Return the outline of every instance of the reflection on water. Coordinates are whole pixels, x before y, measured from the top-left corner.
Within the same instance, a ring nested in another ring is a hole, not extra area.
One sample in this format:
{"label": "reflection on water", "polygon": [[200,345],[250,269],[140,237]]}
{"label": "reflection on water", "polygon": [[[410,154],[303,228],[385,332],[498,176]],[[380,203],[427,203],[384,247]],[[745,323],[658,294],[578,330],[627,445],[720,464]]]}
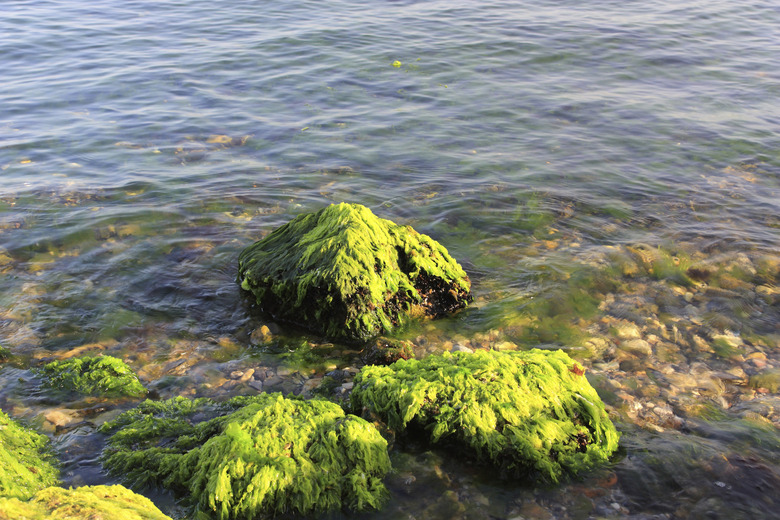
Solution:
{"label": "reflection on water", "polygon": [[[94,428],[134,403],[46,394],[30,369],[52,359],[100,352],[123,358],[156,396],[224,396],[273,390],[345,399],[361,358],[354,346],[336,345],[253,312],[234,282],[240,249],[302,212],[343,201],[364,203],[382,217],[413,226],[441,242],[464,265],[474,283],[475,304],[452,318],[416,325],[398,335],[413,342],[418,355],[450,349],[564,348],[582,364],[623,432],[621,453],[612,466],[553,489],[504,481],[448,452],[407,445],[393,451],[392,503],[369,518],[647,518],[770,518],[778,508],[780,401],[780,160],[778,156],[778,43],[771,38],[780,16],[767,2],[740,7],[728,2],[588,6],[551,3],[391,2],[255,3],[238,0],[216,8],[210,2],[16,2],[0,20],[0,45],[5,71],[0,97],[0,344],[13,354],[0,370],[0,406],[11,415],[29,420],[52,437],[63,463],[65,484],[105,482],[96,458],[103,441]],[[169,512],[179,511],[168,495],[153,496]]]}

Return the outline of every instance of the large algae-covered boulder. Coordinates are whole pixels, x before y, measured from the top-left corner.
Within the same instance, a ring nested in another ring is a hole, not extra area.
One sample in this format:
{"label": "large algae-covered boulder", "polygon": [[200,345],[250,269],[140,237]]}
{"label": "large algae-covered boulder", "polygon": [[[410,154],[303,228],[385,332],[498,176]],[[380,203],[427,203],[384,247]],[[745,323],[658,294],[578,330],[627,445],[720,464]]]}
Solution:
{"label": "large algae-covered boulder", "polygon": [[248,519],[285,513],[317,513],[342,508],[358,511],[378,508],[388,494],[381,480],[390,468],[386,442],[372,425],[358,417],[346,414],[338,405],[322,400],[307,401],[284,397],[279,394],[262,394],[251,397],[237,397],[221,404],[205,398],[192,400],[181,398],[160,402],[146,401],[103,426],[102,431],[113,434],[104,455],[104,465],[111,472],[124,478],[132,486],[157,484],[189,496],[199,510],[221,519]]}
{"label": "large algae-covered boulder", "polygon": [[58,483],[59,471],[56,466],[54,458],[49,451],[49,442],[48,438],[18,424],[0,410],[0,496],[17,498],[23,500],[30,498],[34,493],[41,489]]}
{"label": "large algae-covered boulder", "polygon": [[108,355],[95,357],[72,358],[48,363],[38,370],[44,381],[44,386],[89,395],[95,395],[109,397],[143,397],[147,392],[134,372],[120,359]]}
{"label": "large algae-covered boulder", "polygon": [[470,301],[470,280],[460,266],[439,243],[407,226],[401,226],[377,217],[367,208],[360,205],[343,203],[329,206],[315,213],[300,215],[243,251],[239,257],[239,280],[242,288],[252,292],[259,305],[277,318],[293,322],[334,338],[350,340],[364,340],[381,333],[386,333],[415,316],[439,316],[463,307]]}
{"label": "large algae-covered boulder", "polygon": [[479,351],[473,354],[461,352],[430,356],[422,360],[399,361],[389,366],[365,366],[357,376],[350,399],[354,411],[368,411],[381,417],[390,428],[402,433],[405,429],[417,432],[423,431],[432,443],[447,443],[465,450],[478,460],[494,463],[507,475],[558,482],[562,477],[607,461],[618,445],[619,435],[606,413],[602,402],[583,374],[584,370],[565,353],[534,349],[526,352]]}
{"label": "large algae-covered boulder", "polygon": [[38,492],[27,502],[14,498],[0,498],[0,520],[73,520],[77,519],[134,520],[172,520],[168,516],[162,513],[150,500],[119,485],[113,486],[88,486],[71,489],[65,489],[57,487],[49,487]]}

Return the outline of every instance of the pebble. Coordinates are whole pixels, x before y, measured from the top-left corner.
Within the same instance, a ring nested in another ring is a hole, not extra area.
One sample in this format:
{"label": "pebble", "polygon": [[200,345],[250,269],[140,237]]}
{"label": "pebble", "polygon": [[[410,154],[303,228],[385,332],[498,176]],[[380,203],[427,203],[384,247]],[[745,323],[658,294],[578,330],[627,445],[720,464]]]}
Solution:
{"label": "pebble", "polygon": [[639,328],[636,324],[629,322],[621,322],[613,324],[613,329],[614,335],[620,339],[627,340],[635,339],[641,337],[641,333]]}
{"label": "pebble", "polygon": [[239,382],[244,382],[248,381],[253,378],[255,370],[251,368],[245,371],[238,379]]}
{"label": "pebble", "polygon": [[473,349],[470,348],[463,345],[459,343],[456,343],[452,348],[451,352],[460,352],[473,353]]}
{"label": "pebble", "polygon": [[264,387],[267,388],[278,386],[284,382],[283,378],[277,375],[275,375],[271,377],[267,377],[263,382]]}
{"label": "pebble", "polygon": [[287,367],[278,367],[276,371],[276,375],[282,377],[286,377],[292,375],[295,371]]}
{"label": "pebble", "polygon": [[632,340],[625,341],[621,343],[620,348],[625,351],[645,356],[650,356],[652,353],[652,347],[649,342],[642,339],[630,339]]}
{"label": "pebble", "polygon": [[81,420],[75,411],[66,409],[54,409],[44,413],[44,419],[56,427],[63,427],[72,424]]}

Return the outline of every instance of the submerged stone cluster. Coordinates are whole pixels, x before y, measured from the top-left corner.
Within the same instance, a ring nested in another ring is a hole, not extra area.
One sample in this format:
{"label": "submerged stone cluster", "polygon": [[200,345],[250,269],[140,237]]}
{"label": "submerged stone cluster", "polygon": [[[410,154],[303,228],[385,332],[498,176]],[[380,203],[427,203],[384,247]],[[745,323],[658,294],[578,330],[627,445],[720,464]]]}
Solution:
{"label": "submerged stone cluster", "polygon": [[563,352],[536,350],[509,352],[486,351],[433,355],[421,360],[401,360],[389,366],[365,366],[355,379],[355,386],[351,396],[352,409],[359,413],[364,410],[382,418],[390,428],[402,434],[407,430],[423,432],[433,444],[451,444],[470,453],[476,459],[492,463],[511,476],[531,477],[552,482],[607,461],[618,445],[619,436],[596,392],[584,376],[584,369]]}
{"label": "submerged stone cluster", "polygon": [[315,213],[300,215],[240,253],[238,278],[242,288],[251,292],[259,305],[276,318],[292,322],[337,339],[360,341],[392,330],[416,316],[436,317],[466,306],[471,299],[469,278],[460,266],[439,243],[407,226],[400,226],[390,221],[376,217],[369,209],[360,205],[343,203],[329,206]]}
{"label": "submerged stone cluster", "polygon": [[[372,425],[358,417],[345,414],[341,407],[328,401],[286,398],[278,394],[260,394],[252,397],[238,397],[221,404],[204,398],[193,400],[181,398],[161,402],[147,401],[102,427],[102,431],[112,434],[105,455],[105,467],[134,486],[160,485],[191,497],[196,509],[224,520],[290,513],[303,514],[345,509],[359,511],[379,508],[388,493],[381,481],[390,467],[386,442]],[[210,415],[212,419],[196,421]]]}
{"label": "submerged stone cluster", "polygon": [[[378,217],[361,205],[338,204],[298,217],[243,251],[239,258],[239,282],[267,313],[345,342],[364,342],[359,361],[364,365],[338,402],[265,393],[219,401],[207,398],[146,401],[103,424],[100,431],[109,437],[101,459],[107,471],[135,489],[161,486],[178,496],[192,518],[233,520],[319,514],[343,510],[358,512],[379,509],[389,496],[383,480],[391,468],[387,440],[382,434],[453,448],[472,460],[493,465],[506,476],[553,483],[607,461],[618,445],[619,435],[580,365],[562,351],[501,352],[484,350],[434,354],[417,361],[412,342],[381,336],[419,317],[436,317],[465,307],[471,299],[469,278],[445,248],[431,238]],[[121,486],[57,487],[60,475],[46,438],[17,424],[0,411],[0,519],[120,518],[130,520],[170,520],[147,499]],[[148,392],[125,362],[107,355],[56,360],[36,370],[44,387],[91,396],[139,398]],[[8,356],[0,347],[0,359]]]}

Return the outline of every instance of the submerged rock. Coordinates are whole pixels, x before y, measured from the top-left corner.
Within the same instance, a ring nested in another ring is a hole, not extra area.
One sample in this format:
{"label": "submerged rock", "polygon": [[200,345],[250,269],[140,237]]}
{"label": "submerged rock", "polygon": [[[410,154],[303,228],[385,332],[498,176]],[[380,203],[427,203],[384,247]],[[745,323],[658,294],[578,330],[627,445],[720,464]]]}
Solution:
{"label": "submerged rock", "polygon": [[401,226],[377,217],[365,206],[344,203],[329,206],[315,213],[300,215],[240,253],[238,278],[242,288],[252,293],[260,306],[277,318],[292,322],[334,338],[350,340],[363,340],[392,330],[415,316],[437,317],[466,306],[471,299],[469,277],[441,244],[407,226]]}
{"label": "submerged rock", "polygon": [[163,514],[150,500],[119,485],[111,486],[100,485],[66,489],[55,487],[49,487],[38,492],[27,502],[14,498],[0,498],[0,520],[54,520],[93,519],[150,520],[171,520],[168,516]]}
{"label": "submerged rock", "polygon": [[147,392],[136,375],[122,360],[109,356],[73,358],[50,362],[37,371],[44,379],[44,386],[72,391],[87,395],[96,395],[110,397],[126,396],[133,397],[143,397]]}
{"label": "submerged rock", "polygon": [[198,509],[221,519],[256,518],[260,515],[317,513],[344,508],[358,511],[378,508],[388,495],[381,479],[390,468],[386,442],[375,428],[363,419],[345,413],[338,405],[322,400],[305,401],[283,397],[279,394],[262,394],[250,397],[237,397],[221,404],[205,398],[192,400],[180,398],[160,402],[146,401],[103,426],[101,430],[113,434],[104,455],[104,465],[111,473],[123,477],[131,486],[160,485],[190,497]]}
{"label": "submerged rock", "polygon": [[493,463],[510,475],[531,477],[557,483],[566,473],[572,474],[606,461],[617,448],[619,435],[609,418],[599,397],[584,375],[584,369],[561,351],[534,350],[523,352],[480,351],[470,354],[461,352],[432,355],[422,360],[399,361],[389,366],[365,366],[355,379],[351,399],[352,409],[378,415],[396,432],[424,432],[432,443],[448,443],[467,450],[476,459]]}
{"label": "submerged rock", "polygon": [[49,443],[48,438],[18,424],[0,410],[0,469],[0,497],[10,497],[25,500],[31,497],[39,489],[58,484],[59,472],[56,466],[54,458],[49,452]]}
{"label": "submerged rock", "polygon": [[361,352],[360,356],[363,363],[373,365],[388,365],[400,359],[410,359],[415,357],[412,341],[397,340],[385,337],[380,337],[367,345]]}

